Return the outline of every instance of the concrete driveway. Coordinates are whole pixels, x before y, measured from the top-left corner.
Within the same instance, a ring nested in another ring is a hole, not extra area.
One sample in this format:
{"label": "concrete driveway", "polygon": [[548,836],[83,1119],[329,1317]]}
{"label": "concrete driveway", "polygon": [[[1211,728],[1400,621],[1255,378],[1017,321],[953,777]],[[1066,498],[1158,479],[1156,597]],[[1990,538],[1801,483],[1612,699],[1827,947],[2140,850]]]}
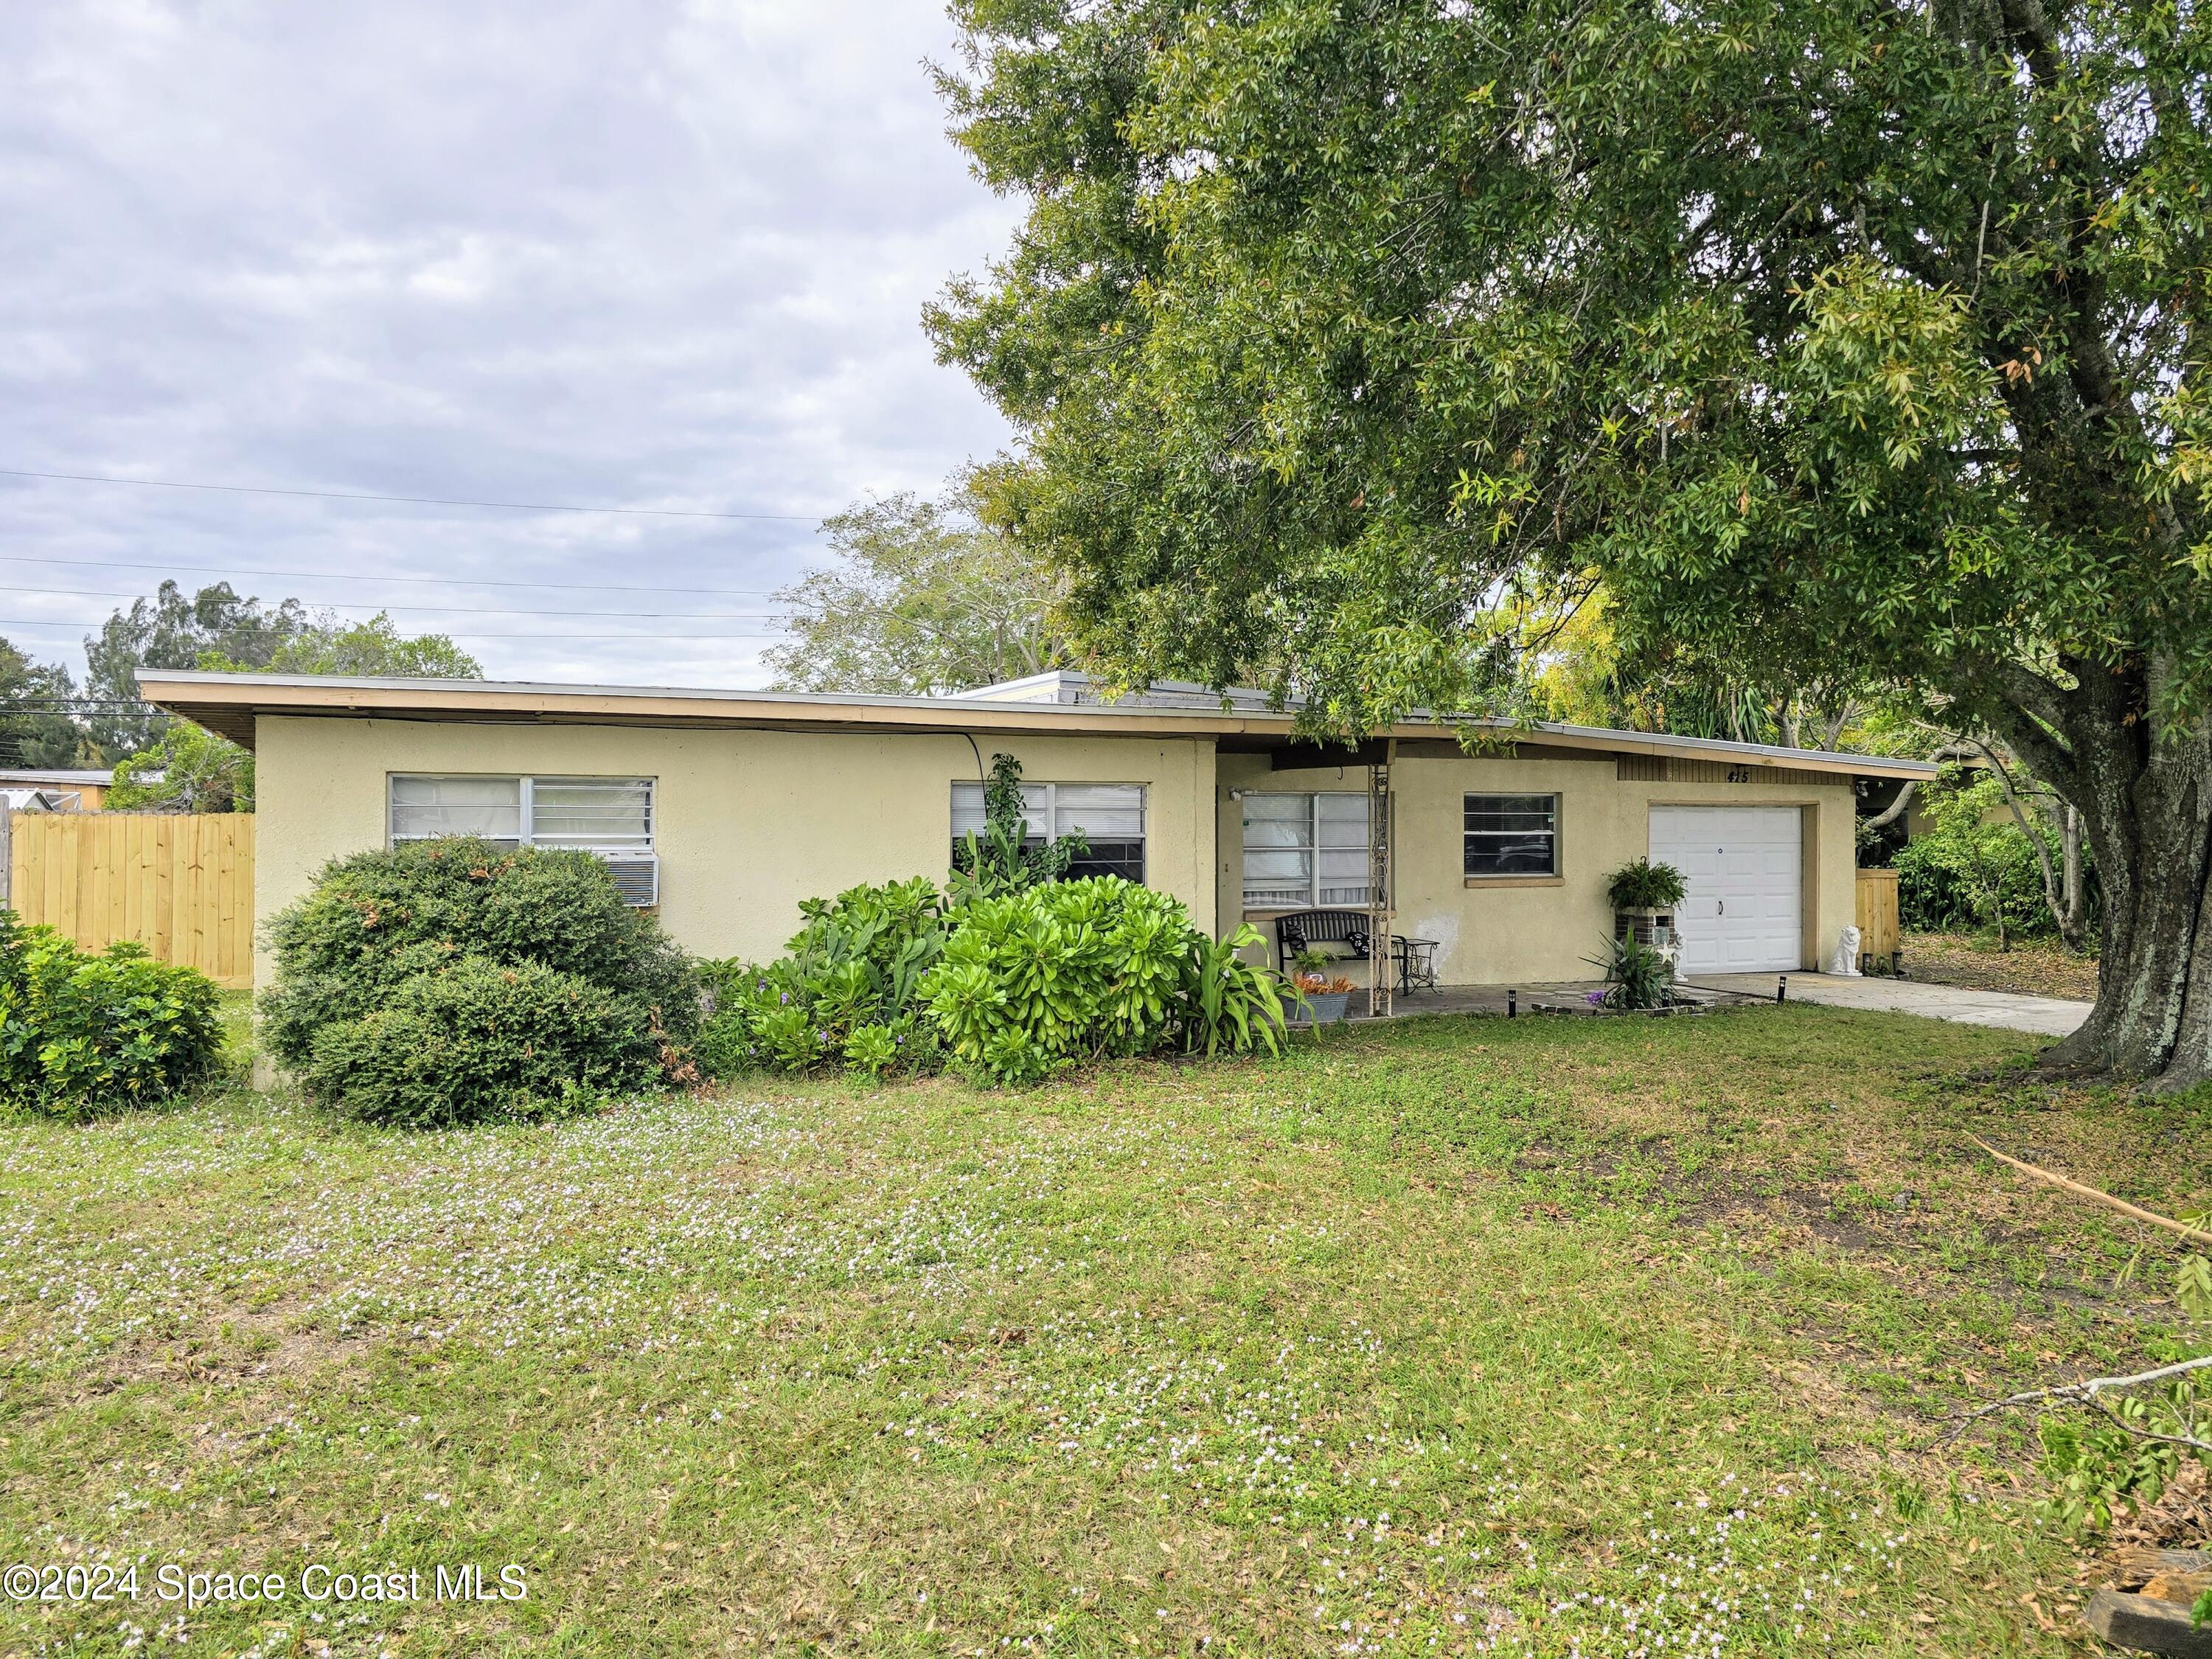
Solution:
{"label": "concrete driveway", "polygon": [[[2092,1006],[2086,1002],[1887,978],[1838,976],[1795,971],[1788,975],[1790,999],[1832,1006],[1898,1012],[2057,1036],[2069,1035],[2086,1019]],[[1773,998],[1778,975],[1770,973],[1695,975],[1688,982],[1694,987]]]}

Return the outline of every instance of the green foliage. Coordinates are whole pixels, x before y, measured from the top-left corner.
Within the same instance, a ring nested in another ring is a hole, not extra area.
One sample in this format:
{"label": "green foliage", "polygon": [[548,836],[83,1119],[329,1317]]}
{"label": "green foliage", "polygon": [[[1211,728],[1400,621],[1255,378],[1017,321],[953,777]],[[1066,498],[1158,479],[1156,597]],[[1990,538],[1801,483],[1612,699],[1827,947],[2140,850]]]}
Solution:
{"label": "green foliage", "polygon": [[[2001,787],[1992,775],[1971,776],[1953,767],[1923,795],[1930,821],[1929,831],[1905,843],[1891,861],[1899,872],[1900,921],[1908,928],[1926,931],[1966,931],[1986,927],[2003,937],[2045,935],[2057,932],[2034,845],[2003,805]],[[2038,817],[2030,819],[2051,859],[2059,856],[2056,835]]]}
{"label": "green foliage", "polygon": [[1080,1060],[1148,1053],[1164,1044],[1179,1004],[1192,950],[1202,939],[1177,901],[1118,878],[1101,878],[1044,885],[964,905],[942,959],[922,985],[931,1016],[943,1035],[952,1063],[972,1077],[1000,1083],[1030,1083]]}
{"label": "green foliage", "polygon": [[[154,597],[134,599],[128,610],[118,609],[85,647],[88,669],[85,687],[88,696],[124,703],[138,697],[137,668],[193,669],[211,652],[237,665],[264,665],[277,648],[311,623],[307,608],[295,599],[265,606],[256,598],[239,596],[227,581],[212,584],[187,597],[174,580],[164,580]],[[131,711],[91,716],[88,725],[100,751],[115,761],[155,743],[171,724],[167,715]]]}
{"label": "green foliage", "polygon": [[399,1127],[446,1127],[496,1119],[545,1117],[595,1106],[613,1092],[639,1086],[656,1075],[662,1042],[630,997],[601,984],[527,960],[501,962],[467,953],[440,968],[403,979],[369,1012],[319,1028],[300,1076],[309,1094],[353,1117]]}
{"label": "green foliage", "polygon": [[1304,1009],[1304,995],[1267,968],[1244,961],[1239,952],[1265,945],[1262,936],[1248,922],[1226,939],[1215,939],[1198,932],[1186,961],[1183,1043],[1187,1051],[1212,1055],[1222,1052],[1242,1053],[1257,1048],[1278,1053],[1289,1008]]}
{"label": "green foliage", "polygon": [[1584,959],[1604,969],[1608,987],[1602,998],[1605,1006],[1627,1010],[1650,1010],[1666,1005],[1674,977],[1672,963],[1659,951],[1629,936],[1608,940],[1605,956]]}
{"label": "green foliage", "polygon": [[[682,1074],[682,1049],[696,1030],[699,1003],[694,969],[648,915],[624,905],[604,864],[585,852],[501,848],[482,840],[449,836],[351,856],[327,866],[312,890],[269,925],[277,978],[262,1000],[263,1034],[272,1055],[301,1072],[319,1099],[359,1115],[392,1112],[395,1122],[463,1121],[464,1115],[554,1109],[581,1091],[642,1086],[659,1070]],[[445,1043],[414,1107],[400,1088],[403,1071],[381,1071],[363,1044],[388,1044],[391,1067],[407,1064],[395,1033],[421,1033],[434,1018],[474,1010],[486,1017],[483,1033]],[[477,1067],[471,1085],[454,1068]],[[501,980],[496,969],[533,970]]]}
{"label": "green foliage", "polygon": [[948,931],[942,899],[930,880],[918,878],[902,883],[851,888],[831,902],[808,900],[800,906],[805,922],[777,962],[758,968],[733,960],[708,963],[702,969],[714,1003],[699,1042],[700,1063],[711,1075],[726,1076],[756,1068],[795,1073],[842,1066],[869,1073],[935,1069],[934,1031],[919,1018],[917,990],[922,978],[944,950]]}
{"label": "green foliage", "polygon": [[0,1099],[46,1112],[72,1114],[150,1103],[174,1096],[206,1079],[217,1067],[222,1041],[214,983],[197,971],[155,961],[136,943],[119,943],[98,954],[79,951],[70,940],[45,927],[21,928],[13,912],[0,908]]}
{"label": "green foliage", "polygon": [[767,653],[778,687],[789,690],[925,696],[970,688],[1067,665],[1070,654],[1048,615],[1057,581],[1030,551],[977,521],[974,498],[957,489],[940,501],[923,501],[906,494],[860,504],[824,521],[823,528],[841,562],[778,592],[777,599],[792,608],[787,641]]}
{"label": "green foliage", "polygon": [[1646,909],[1670,909],[1682,902],[1686,890],[1682,872],[1668,864],[1654,864],[1647,858],[1641,858],[1626,865],[1609,876],[1607,890],[1609,903],[1616,910]]}
{"label": "green foliage", "polygon": [[251,812],[254,805],[254,759],[252,752],[219,735],[185,721],[172,721],[151,746],[118,763],[106,807],[112,811],[167,811],[198,813]]}
{"label": "green foliage", "polygon": [[[123,702],[137,697],[139,667],[337,675],[482,678],[481,667],[445,635],[404,636],[383,612],[366,622],[347,622],[331,611],[315,612],[294,598],[271,605],[237,594],[227,581],[210,585],[187,597],[174,580],[163,580],[155,595],[114,611],[97,635],[87,641],[87,695]],[[171,717],[156,713],[118,712],[92,716],[88,722],[92,745],[113,762],[142,752],[160,742],[173,726]]]}
{"label": "green foliage", "polygon": [[[2044,1452],[2041,1466],[2053,1489],[2039,1504],[2039,1510],[2070,1530],[2085,1531],[2109,1528],[2117,1506],[2144,1507],[2156,1501],[2188,1457],[2212,1467],[2212,1454],[2184,1442],[2202,1440],[2198,1425],[2206,1403],[2197,1397],[2197,1373],[2187,1373],[2136,1391],[2112,1391],[2100,1395],[2079,1419],[2046,1419],[2038,1429]],[[2182,1259],[2176,1270],[2172,1297],[2188,1318],[2200,1322],[2212,1316],[2212,1260],[2193,1252]],[[2212,1217],[2197,1213],[2181,1218],[2186,1224],[2202,1229]],[[2206,1603],[2200,1599],[2197,1618],[2203,1622]],[[2159,1364],[2179,1364],[2179,1355],[2170,1355]]]}
{"label": "green foliage", "polygon": [[[1552,0],[1339,7],[1287,0],[956,0],[963,65],[939,76],[957,134],[983,180],[1026,211],[988,275],[954,281],[929,319],[941,356],[967,370],[1018,428],[1016,456],[988,473],[993,514],[1066,574],[1063,614],[1087,663],[1108,678],[1254,684],[1299,699],[1308,726],[1365,733],[1413,708],[1512,712],[1528,641],[1498,617],[1515,599],[1557,611],[1601,588],[1627,693],[1656,662],[1679,730],[1683,690],[1753,689],[1827,722],[1849,713],[1828,691],[1874,684],[1950,730],[1991,731],[2083,814],[2112,884],[2154,888],[2108,981],[2114,1012],[2075,1045],[2128,1070],[2156,1070],[2176,1046],[2149,975],[2188,955],[2212,736],[2212,401],[2203,342],[2212,126],[2204,118],[2212,16],[2203,7],[2077,0],[2061,5],[1689,4]],[[1723,727],[1756,711],[1715,705]]]}
{"label": "green foliage", "polygon": [[46,705],[73,696],[76,686],[69,672],[64,665],[36,664],[6,640],[0,638],[0,763],[28,768],[60,769],[96,765],[99,753],[88,735],[68,714]]}
{"label": "green foliage", "polygon": [[2177,1449],[2130,1431],[2152,1430],[2154,1407],[2140,1398],[2118,1395],[2106,1403],[2112,1419],[2048,1419],[2038,1427],[2043,1454],[2040,1468],[2054,1489],[2038,1504],[2040,1511],[2071,1531],[2100,1530],[2110,1526],[2116,1507],[2154,1502],[2180,1467]]}
{"label": "green foliage", "polygon": [[986,830],[981,839],[971,833],[957,850],[950,887],[955,902],[1002,896],[1045,883],[1063,880],[1075,859],[1089,851],[1088,838],[1079,830],[1049,841],[1029,842],[1022,795],[1020,763],[1014,757],[1002,752],[993,755],[990,775],[985,785]]}
{"label": "green foliage", "polygon": [[927,879],[850,890],[829,904],[811,901],[787,956],[764,967],[717,962],[705,970],[715,1000],[698,1049],[702,1065],[717,1076],[758,1067],[793,1073],[839,1068],[878,1076],[952,1067],[982,1082],[1027,1084],[1091,1059],[1152,1054],[1171,1048],[1210,1054],[1278,1048],[1285,1023],[1283,985],[1273,971],[1243,962],[1237,952],[1261,942],[1248,927],[1225,942],[1209,939],[1174,898],[1109,876],[976,891],[949,905]]}
{"label": "green foliage", "polygon": [[384,611],[364,622],[347,622],[330,613],[302,626],[261,659],[236,659],[218,650],[203,651],[196,665],[207,671],[396,678],[482,678],[481,665],[445,635],[404,635]]}

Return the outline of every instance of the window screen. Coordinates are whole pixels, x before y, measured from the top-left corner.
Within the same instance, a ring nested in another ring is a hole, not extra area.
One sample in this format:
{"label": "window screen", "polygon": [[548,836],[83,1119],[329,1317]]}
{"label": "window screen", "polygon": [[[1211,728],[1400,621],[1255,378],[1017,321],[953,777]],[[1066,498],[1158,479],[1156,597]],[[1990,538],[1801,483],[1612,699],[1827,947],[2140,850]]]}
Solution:
{"label": "window screen", "polygon": [[521,780],[516,777],[435,776],[394,776],[391,781],[391,836],[394,842],[453,835],[478,836],[511,846],[523,843]]}
{"label": "window screen", "polygon": [[[1112,874],[1140,884],[1145,878],[1146,788],[1136,785],[1026,783],[1021,785],[1027,845],[1081,832],[1089,842],[1089,852],[1072,861],[1070,878]],[[955,781],[951,792],[952,851],[956,865],[969,835],[981,838],[986,828],[985,789],[981,782]]]}
{"label": "window screen", "polygon": [[575,848],[611,854],[649,854],[653,851],[653,783],[650,780],[571,777],[395,775],[390,781],[391,837],[394,843],[448,835],[479,836],[502,844]]}
{"label": "window screen", "polygon": [[1248,793],[1242,799],[1243,830],[1243,902],[1248,908],[1364,908],[1369,902],[1369,799],[1364,793]]}
{"label": "window screen", "polygon": [[652,784],[641,780],[541,777],[530,779],[530,838],[532,845],[647,854],[653,849]]}
{"label": "window screen", "polygon": [[1468,876],[1513,875],[1553,875],[1557,873],[1558,797],[1554,795],[1506,795],[1468,794],[1464,797],[1464,870]]}

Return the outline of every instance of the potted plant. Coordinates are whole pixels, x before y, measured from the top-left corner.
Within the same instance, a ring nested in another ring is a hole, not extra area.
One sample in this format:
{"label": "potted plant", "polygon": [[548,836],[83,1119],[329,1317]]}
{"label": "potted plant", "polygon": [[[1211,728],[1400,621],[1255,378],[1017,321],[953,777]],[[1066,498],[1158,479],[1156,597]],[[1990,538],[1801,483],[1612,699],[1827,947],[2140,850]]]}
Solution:
{"label": "potted plant", "polygon": [[1631,939],[1638,944],[1664,950],[1674,942],[1675,910],[1686,895],[1686,879],[1676,867],[1643,858],[1626,865],[1607,878],[1607,893],[1615,917],[1614,939]]}
{"label": "potted plant", "polygon": [[1295,983],[1303,994],[1311,1023],[1316,1025],[1340,1022],[1345,1017],[1350,993],[1354,988],[1350,979],[1341,974],[1332,975],[1327,970],[1330,958],[1320,951],[1310,948],[1297,952]]}

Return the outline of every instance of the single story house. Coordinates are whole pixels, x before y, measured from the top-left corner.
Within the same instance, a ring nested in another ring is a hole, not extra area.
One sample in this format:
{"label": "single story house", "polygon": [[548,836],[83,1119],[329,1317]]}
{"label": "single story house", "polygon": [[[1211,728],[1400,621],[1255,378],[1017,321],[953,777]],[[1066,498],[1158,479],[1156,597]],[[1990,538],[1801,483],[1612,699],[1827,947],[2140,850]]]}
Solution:
{"label": "single story house", "polygon": [[143,671],[142,696],[257,752],[256,915],[264,921],[302,893],[330,858],[410,838],[465,830],[520,843],[585,848],[607,858],[633,902],[654,905],[677,941],[701,955],[769,958],[798,927],[799,901],[861,884],[947,872],[958,838],[982,823],[982,780],[999,751],[1020,761],[1033,833],[1085,832],[1091,850],[1078,871],[1115,871],[1172,894],[1217,933],[1298,909],[1366,906],[1370,763],[1386,758],[1395,932],[1432,940],[1441,983],[1490,984],[1583,979],[1613,927],[1603,890],[1613,870],[1645,854],[1680,866],[1692,885],[1680,923],[1691,971],[1791,970],[1821,962],[1854,918],[1854,822],[1862,780],[1929,775],[1923,763],[1554,725],[1481,726],[1474,754],[1439,721],[1412,718],[1355,749],[1316,746],[1255,695],[1169,685],[1109,704],[1076,674],[1050,673],[948,697],[893,697],[659,688]]}

